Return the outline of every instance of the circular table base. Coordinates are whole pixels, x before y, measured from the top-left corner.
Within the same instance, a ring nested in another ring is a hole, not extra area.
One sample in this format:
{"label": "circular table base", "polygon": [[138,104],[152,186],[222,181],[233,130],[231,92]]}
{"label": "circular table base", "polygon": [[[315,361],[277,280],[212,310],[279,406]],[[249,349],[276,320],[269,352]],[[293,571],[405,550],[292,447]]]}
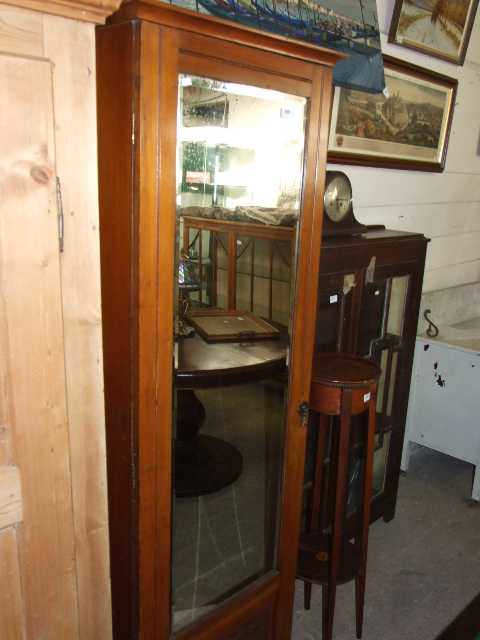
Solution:
{"label": "circular table base", "polygon": [[216,437],[200,434],[187,444],[177,443],[176,454],[175,492],[177,497],[192,497],[204,495],[218,491],[233,483],[241,475],[243,464],[243,457],[236,447],[229,443]]}

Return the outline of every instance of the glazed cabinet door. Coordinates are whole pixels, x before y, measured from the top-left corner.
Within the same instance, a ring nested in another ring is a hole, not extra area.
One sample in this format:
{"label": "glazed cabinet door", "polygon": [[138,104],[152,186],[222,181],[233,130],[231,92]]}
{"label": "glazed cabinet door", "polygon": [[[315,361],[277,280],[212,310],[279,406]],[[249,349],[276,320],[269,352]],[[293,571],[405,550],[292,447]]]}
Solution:
{"label": "glazed cabinet door", "polygon": [[[382,373],[378,386],[371,514],[372,522],[381,517],[388,521],[394,515],[412,360],[422,282],[426,241],[418,250],[405,244],[395,263],[389,263],[388,231],[385,246],[369,244],[368,239],[354,241],[335,248],[339,263],[345,263],[345,271],[320,273],[315,344],[315,350],[320,352],[335,351],[358,354],[372,359],[380,365]],[[352,419],[352,432],[349,465],[349,482],[344,529],[346,535],[353,536],[359,532],[361,525],[365,443],[365,421],[361,415]],[[325,529],[329,528],[334,502],[334,490],[329,485],[328,477],[335,471],[336,460],[330,457],[331,441],[322,464],[326,473],[320,525]],[[313,453],[316,449],[316,416],[311,416],[308,442],[307,469],[305,479],[304,527],[308,528],[309,492],[313,471]],[[375,254],[379,264],[369,268],[360,265],[368,265]],[[331,252],[329,260],[336,261]]]}
{"label": "glazed cabinet door", "polygon": [[[106,363],[105,385],[108,433],[114,634],[116,638],[289,638],[291,624],[306,431],[299,407],[308,400],[321,229],[321,193],[325,163],[333,58],[303,61],[299,47],[263,36],[253,39],[237,27],[220,26],[214,21],[170,7],[133,3],[133,11],[148,12],[149,21],[118,18],[98,33],[100,185]],[[287,285],[276,289],[269,281],[279,274],[266,243],[248,244],[273,221],[288,239],[288,267],[277,277]],[[215,304],[211,303],[213,248],[219,237],[237,261],[237,280],[215,281]],[[265,293],[242,297],[243,274]],[[194,220],[203,228],[197,243],[186,232]],[[223,227],[218,233],[201,222],[206,219],[219,219]]]}
{"label": "glazed cabinet door", "polygon": [[[410,317],[415,309],[414,295],[416,291],[414,285],[418,275],[417,263],[405,263],[376,268],[373,277],[366,282],[363,289],[359,333],[359,353],[376,361],[382,369],[382,373],[377,392],[377,413],[372,494],[372,521],[382,516],[387,521],[394,516],[395,501],[392,497],[396,496],[400,459],[406,415],[405,391],[408,391],[410,378],[412,341]],[[352,470],[352,479],[358,476],[355,466]],[[358,493],[352,485],[352,493]],[[416,328],[416,315],[414,324]]]}
{"label": "glazed cabinet door", "polygon": [[355,270],[351,273],[338,272],[340,273],[320,274],[318,286],[318,295],[314,352],[350,352],[352,348],[352,338],[355,334],[355,330],[351,323],[356,321],[355,317],[351,315],[354,307],[355,287]]}

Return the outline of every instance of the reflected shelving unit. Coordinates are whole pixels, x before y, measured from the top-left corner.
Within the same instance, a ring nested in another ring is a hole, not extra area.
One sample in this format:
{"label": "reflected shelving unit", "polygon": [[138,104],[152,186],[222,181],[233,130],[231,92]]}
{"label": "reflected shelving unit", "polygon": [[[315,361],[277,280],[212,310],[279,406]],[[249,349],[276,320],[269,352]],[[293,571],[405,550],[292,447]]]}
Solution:
{"label": "reflected shelving unit", "polygon": [[206,219],[197,217],[183,216],[183,245],[188,254],[197,261],[203,285],[201,295],[190,297],[201,307],[247,310],[284,325],[288,325],[296,236],[296,226],[270,225]]}

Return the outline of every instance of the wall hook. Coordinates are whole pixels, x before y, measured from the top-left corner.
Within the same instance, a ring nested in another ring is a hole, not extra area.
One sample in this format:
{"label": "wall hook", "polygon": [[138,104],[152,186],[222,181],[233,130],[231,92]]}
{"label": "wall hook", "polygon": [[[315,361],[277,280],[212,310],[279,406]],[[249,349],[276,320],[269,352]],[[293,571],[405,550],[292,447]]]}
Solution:
{"label": "wall hook", "polygon": [[428,336],[433,338],[437,336],[439,332],[438,327],[428,318],[428,314],[432,312],[428,309],[424,311],[424,317],[427,322],[428,322],[429,326],[426,332]]}

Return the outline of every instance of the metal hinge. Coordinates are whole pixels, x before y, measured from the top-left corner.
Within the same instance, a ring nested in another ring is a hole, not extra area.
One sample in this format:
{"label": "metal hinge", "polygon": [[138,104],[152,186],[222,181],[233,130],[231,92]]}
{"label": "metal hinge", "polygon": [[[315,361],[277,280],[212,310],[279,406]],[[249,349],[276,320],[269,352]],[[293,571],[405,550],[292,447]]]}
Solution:
{"label": "metal hinge", "polygon": [[298,406],[297,411],[298,413],[302,419],[301,427],[304,428],[307,426],[308,414],[309,408],[309,404],[305,401],[304,401]]}
{"label": "metal hinge", "polygon": [[61,190],[60,180],[57,175],[56,182],[57,203],[58,215],[58,221],[59,243],[59,248],[60,252],[63,252],[64,246],[64,223]]}

